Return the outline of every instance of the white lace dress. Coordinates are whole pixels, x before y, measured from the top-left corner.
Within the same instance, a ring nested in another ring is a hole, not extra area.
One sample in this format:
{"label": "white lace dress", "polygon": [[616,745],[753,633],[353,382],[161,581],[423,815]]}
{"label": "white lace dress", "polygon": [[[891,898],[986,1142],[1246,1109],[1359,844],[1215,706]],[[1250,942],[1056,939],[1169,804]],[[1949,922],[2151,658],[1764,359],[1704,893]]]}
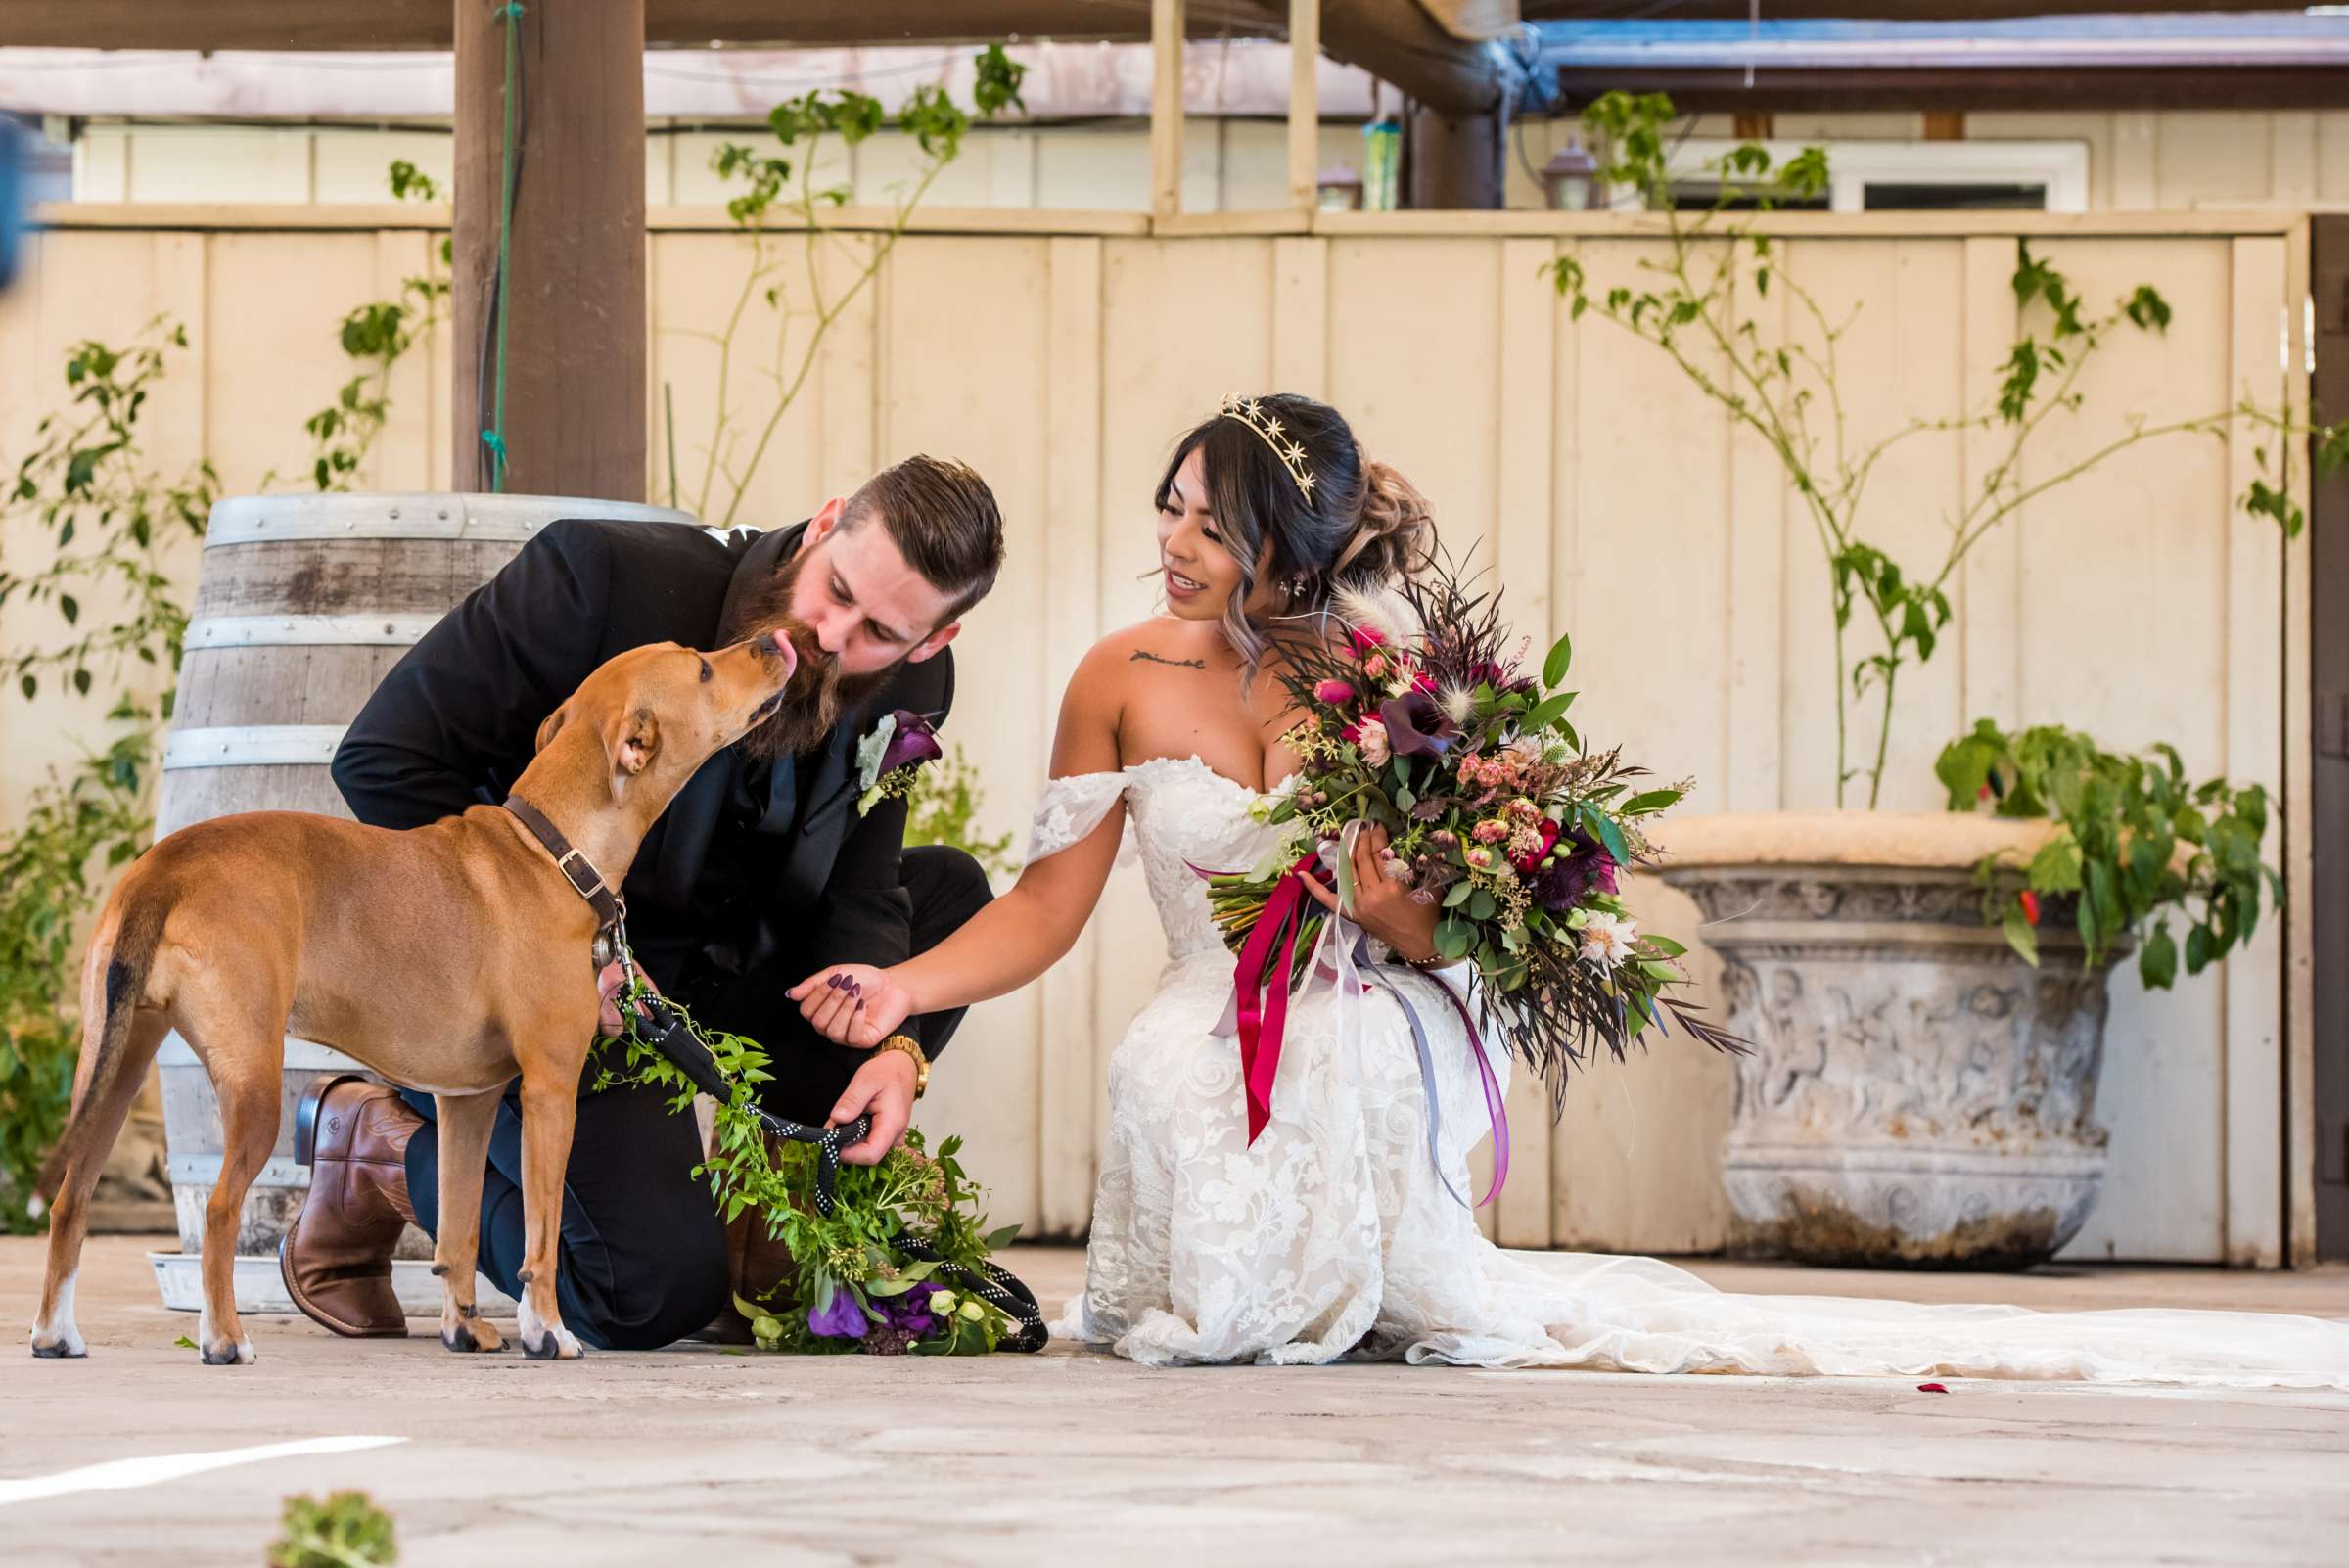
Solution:
{"label": "white lace dress", "polygon": [[2003,1306],[1940,1307],[1811,1297],[1749,1297],[1719,1293],[1686,1271],[1648,1258],[1502,1251],[1489,1242],[1455,1193],[1470,1193],[1467,1153],[1490,1130],[1471,1043],[1434,981],[1414,971],[1385,971],[1415,1004],[1432,1048],[1442,1174],[1430,1156],[1428,1093],[1412,1035],[1396,1000],[1377,989],[1341,1003],[1337,985],[1313,980],[1292,998],[1267,1127],[1250,1144],[1236,1041],[1221,1033],[1235,969],[1214,927],[1197,868],[1248,869],[1272,850],[1278,834],[1248,815],[1258,796],[1193,757],[1053,780],[1037,811],[1030,859],[1057,853],[1087,835],[1122,798],[1169,945],[1170,962],[1110,1064],[1111,1118],[1093,1214],[1085,1290],[1057,1328],[1145,1363],[1320,1363],[1348,1356],[1493,1366],[1576,1365],[1626,1371],[2063,1378],[2234,1386],[2349,1387],[2349,1323],[2278,1314],[2140,1311],[2046,1314]]}

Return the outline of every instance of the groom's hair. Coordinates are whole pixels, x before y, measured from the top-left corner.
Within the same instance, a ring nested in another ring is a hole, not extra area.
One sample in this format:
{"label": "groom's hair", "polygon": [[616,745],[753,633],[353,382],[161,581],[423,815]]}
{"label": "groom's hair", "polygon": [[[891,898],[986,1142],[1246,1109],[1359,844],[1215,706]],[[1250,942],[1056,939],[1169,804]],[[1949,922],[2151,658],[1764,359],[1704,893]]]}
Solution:
{"label": "groom's hair", "polygon": [[879,472],[849,498],[842,513],[843,528],[858,527],[877,517],[909,566],[952,602],[940,625],[956,619],[991,589],[1004,560],[1003,526],[994,497],[980,474],[961,462],[917,455]]}

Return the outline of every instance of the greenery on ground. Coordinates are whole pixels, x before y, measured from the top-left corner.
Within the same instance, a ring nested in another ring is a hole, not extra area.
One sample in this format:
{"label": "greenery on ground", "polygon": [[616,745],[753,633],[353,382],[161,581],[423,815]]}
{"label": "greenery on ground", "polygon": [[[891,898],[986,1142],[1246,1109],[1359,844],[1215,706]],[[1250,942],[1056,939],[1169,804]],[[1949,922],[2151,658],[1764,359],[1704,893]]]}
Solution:
{"label": "greenery on ground", "polygon": [[290,1496],[285,1500],[281,1536],[270,1545],[266,1560],[270,1568],[384,1568],[399,1560],[392,1520],[358,1490],[333,1493],[322,1502],[306,1494]]}

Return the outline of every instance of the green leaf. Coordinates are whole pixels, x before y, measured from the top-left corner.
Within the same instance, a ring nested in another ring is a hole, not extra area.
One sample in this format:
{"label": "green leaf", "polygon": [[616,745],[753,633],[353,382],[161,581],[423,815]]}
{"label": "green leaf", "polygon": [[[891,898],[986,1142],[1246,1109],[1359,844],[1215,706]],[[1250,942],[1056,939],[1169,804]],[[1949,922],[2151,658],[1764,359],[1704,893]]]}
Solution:
{"label": "green leaf", "polygon": [[1442,906],[1448,909],[1454,908],[1467,901],[1477,890],[1472,882],[1462,881],[1455,884],[1447,892]]}
{"label": "green leaf", "polygon": [[1547,698],[1517,721],[1521,733],[1532,735],[1546,731],[1567,712],[1577,694],[1571,693],[1560,693]]}
{"label": "green leaf", "polygon": [[1555,688],[1563,681],[1571,666],[1572,644],[1570,635],[1562,635],[1546,656],[1543,667],[1543,683],[1546,688]]}
{"label": "green leaf", "polygon": [[1475,941],[1475,928],[1465,921],[1454,918],[1447,918],[1439,923],[1434,939],[1439,953],[1449,961],[1456,961],[1466,956]]}
{"label": "green leaf", "polygon": [[1681,798],[1681,791],[1668,788],[1644,792],[1635,796],[1621,805],[1619,814],[1626,816],[1645,815],[1662,810],[1678,803]]}
{"label": "green leaf", "polygon": [[1498,905],[1492,893],[1482,887],[1473,889],[1471,898],[1467,901],[1466,915],[1469,920],[1480,922],[1490,920],[1497,911]]}
{"label": "green leaf", "polygon": [[2010,945],[2017,954],[2034,967],[2040,964],[2036,933],[2018,903],[2010,903],[2004,920],[2004,932]]}
{"label": "green leaf", "polygon": [[2139,958],[2141,979],[2146,990],[2164,990],[2172,988],[2176,977],[2179,960],[2178,949],[2166,921],[2156,924],[2145,940]]}
{"label": "green leaf", "polygon": [[1586,808],[1584,816],[1618,866],[1628,866],[1631,859],[1627,845],[1617,824],[1606,812],[1593,808]]}

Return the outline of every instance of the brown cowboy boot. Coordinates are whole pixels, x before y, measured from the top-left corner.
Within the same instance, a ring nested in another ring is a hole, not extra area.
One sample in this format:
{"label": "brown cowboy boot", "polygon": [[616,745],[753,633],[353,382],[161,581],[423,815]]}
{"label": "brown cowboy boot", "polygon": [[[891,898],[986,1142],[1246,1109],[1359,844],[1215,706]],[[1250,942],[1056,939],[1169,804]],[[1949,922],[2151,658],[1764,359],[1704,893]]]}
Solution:
{"label": "brown cowboy boot", "polygon": [[345,1337],[405,1337],[408,1328],[392,1283],[392,1256],[402,1230],[414,1218],[406,1184],[404,1150],[423,1120],[388,1086],[349,1073],[315,1079],[303,1094],[297,1116],[296,1160],[311,1168],[311,1183],[301,1211],[279,1244],[281,1273],[294,1303],[311,1319]]}
{"label": "brown cowboy boot", "polygon": [[[788,1280],[795,1267],[785,1246],[769,1234],[763,1214],[751,1208],[726,1224],[726,1237],[730,1300],[709,1326],[687,1337],[696,1342],[728,1345],[754,1344],[751,1322],[734,1304],[735,1298],[772,1307],[761,1300]],[[770,1153],[781,1146],[769,1138]]]}

